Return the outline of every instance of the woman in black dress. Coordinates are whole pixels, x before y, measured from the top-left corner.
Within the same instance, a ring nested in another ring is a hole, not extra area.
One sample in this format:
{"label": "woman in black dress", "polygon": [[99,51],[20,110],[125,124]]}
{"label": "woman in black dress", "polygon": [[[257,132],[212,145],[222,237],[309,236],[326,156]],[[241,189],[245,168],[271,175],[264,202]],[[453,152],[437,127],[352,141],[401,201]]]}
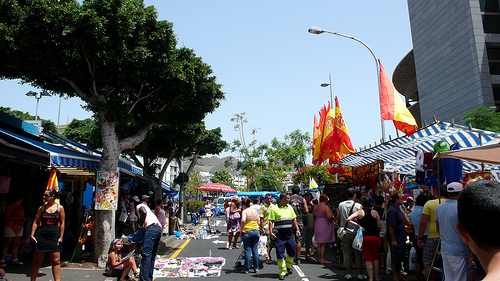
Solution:
{"label": "woman in black dress", "polygon": [[64,223],[65,219],[64,207],[54,202],[59,197],[59,193],[54,189],[49,189],[44,192],[44,201],[46,204],[42,205],[38,210],[32,227],[31,236],[32,241],[35,243],[35,250],[31,270],[31,279],[32,281],[36,280],[39,268],[44,258],[45,252],[49,252],[50,261],[52,266],[52,271],[55,281],[60,281],[60,255],[65,225]]}

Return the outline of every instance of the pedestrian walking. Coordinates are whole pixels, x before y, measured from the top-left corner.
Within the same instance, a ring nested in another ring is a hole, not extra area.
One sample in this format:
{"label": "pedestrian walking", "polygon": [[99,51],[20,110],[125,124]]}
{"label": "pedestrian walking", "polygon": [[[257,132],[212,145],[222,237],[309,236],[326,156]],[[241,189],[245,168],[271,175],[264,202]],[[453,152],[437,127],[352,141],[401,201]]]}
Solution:
{"label": "pedestrian walking", "polygon": [[162,233],[162,229],[161,224],[156,216],[147,205],[147,201],[143,201],[136,207],[136,211],[138,215],[139,220],[139,224],[142,225],[145,231],[143,242],[142,258],[141,265],[141,269],[139,277],[139,281],[152,281],[153,279],[154,264],[158,246]]}
{"label": "pedestrian walking", "polygon": [[279,204],[276,208],[272,208],[269,217],[269,228],[273,239],[275,239],[275,243],[277,254],[277,259],[279,270],[279,280],[284,280],[285,276],[293,273],[291,268],[296,252],[295,235],[300,236],[301,234],[298,226],[295,212],[292,206],[289,204],[290,200],[290,196],[287,192],[281,193],[279,198],[280,200]]}
{"label": "pedestrian walking", "polygon": [[272,240],[271,233],[269,230],[269,215],[272,208],[276,207],[277,206],[272,203],[272,195],[269,193],[267,193],[264,198],[265,204],[261,207],[259,217],[260,215],[260,225],[262,232],[262,234],[267,236],[267,244],[266,242],[267,253],[266,264],[270,264],[275,260],[271,258],[271,250],[276,247],[275,246],[275,242],[273,238]]}
{"label": "pedestrian walking", "polygon": [[249,269],[252,255],[254,273],[258,273],[259,269],[259,263],[258,244],[260,236],[259,225],[260,227],[260,219],[259,214],[257,211],[250,207],[252,201],[248,198],[242,200],[242,213],[241,222],[242,238],[244,246],[245,253],[245,257],[244,272],[249,274]]}

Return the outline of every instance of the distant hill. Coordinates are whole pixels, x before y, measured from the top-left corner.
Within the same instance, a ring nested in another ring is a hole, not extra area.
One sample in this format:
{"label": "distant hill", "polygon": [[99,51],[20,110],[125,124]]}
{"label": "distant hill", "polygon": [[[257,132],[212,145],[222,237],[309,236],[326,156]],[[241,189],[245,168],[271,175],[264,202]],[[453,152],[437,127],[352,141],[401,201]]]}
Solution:
{"label": "distant hill", "polygon": [[[220,158],[216,156],[210,156],[212,157],[207,157],[199,159],[198,158],[197,164],[194,169],[193,172],[207,172],[211,174],[213,174],[218,171],[221,170],[225,170],[231,173],[232,173],[231,168],[232,167],[225,167],[224,164],[226,160],[232,159],[231,163],[236,164],[237,162],[236,158],[230,156],[222,158]],[[186,169],[189,165],[191,161],[184,161],[183,165]]]}

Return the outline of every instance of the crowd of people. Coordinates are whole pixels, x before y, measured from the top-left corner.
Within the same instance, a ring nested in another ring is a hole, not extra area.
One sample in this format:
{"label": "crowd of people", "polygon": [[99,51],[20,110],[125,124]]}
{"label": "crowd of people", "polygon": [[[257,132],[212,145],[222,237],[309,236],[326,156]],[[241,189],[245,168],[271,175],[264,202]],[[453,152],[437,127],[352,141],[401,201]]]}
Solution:
{"label": "crowd of people", "polygon": [[[411,246],[415,248],[416,258],[415,276],[418,281],[427,279],[428,274],[435,278],[432,266],[442,266],[446,280],[466,280],[471,274],[471,269],[479,266],[475,273],[479,280],[499,280],[500,270],[495,268],[500,256],[497,240],[485,229],[492,229],[495,234],[496,225],[487,220],[500,212],[500,183],[488,180],[481,180],[467,185],[457,182],[453,182],[443,187],[436,198],[429,193],[422,193],[415,198],[407,197],[404,203],[402,194],[396,192],[385,201],[383,196],[361,196],[353,188],[347,191],[348,198],[336,206],[332,206],[327,195],[322,193],[317,201],[309,191],[301,195],[299,187],[294,187],[291,194],[283,192],[276,199],[269,194],[265,195],[263,204],[259,198],[252,203],[250,199],[234,196],[225,204],[229,245],[229,249],[238,248],[236,242],[241,235],[245,250],[244,272],[248,274],[251,267],[258,273],[258,261],[257,246],[260,236],[267,236],[267,251],[266,264],[274,262],[272,250],[275,249],[279,280],[284,280],[292,271],[292,264],[301,265],[302,246],[304,246],[304,260],[324,264],[331,264],[325,254],[329,242],[339,245],[343,267],[347,270],[346,281],[354,278],[353,270],[356,270],[358,280],[380,280],[379,271],[385,267],[387,274],[392,274],[394,281],[405,281],[408,269],[408,259]],[[359,228],[363,235],[362,251],[352,247]],[[434,261],[439,246],[443,263],[436,265]],[[366,267],[368,276],[362,275]]]}

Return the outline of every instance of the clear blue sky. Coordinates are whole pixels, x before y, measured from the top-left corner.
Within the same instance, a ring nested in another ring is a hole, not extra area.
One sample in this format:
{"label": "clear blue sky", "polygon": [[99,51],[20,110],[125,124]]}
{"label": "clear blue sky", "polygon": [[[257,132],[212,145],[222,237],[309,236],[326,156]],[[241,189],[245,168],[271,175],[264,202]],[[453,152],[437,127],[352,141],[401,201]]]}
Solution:
{"label": "clear blue sky", "polygon": [[[296,129],[312,133],[313,117],[330,98],[329,89],[320,87],[320,83],[328,83],[328,74],[332,75],[333,95],[338,97],[342,112],[355,148],[380,143],[381,135],[379,105],[375,61],[367,49],[359,43],[349,39],[329,34],[314,35],[307,32],[310,27],[315,26],[356,37],[365,42],[381,61],[390,78],[398,62],[412,49],[408,11],[406,1],[395,0],[379,1],[299,1],[293,0],[257,1],[195,1],[147,0],[145,4],[157,7],[160,20],[172,21],[179,44],[194,49],[196,54],[212,67],[218,83],[222,84],[226,99],[218,109],[206,118],[207,129],[221,127],[224,139],[229,142],[239,137],[230,120],[233,114],[245,112],[248,120],[245,137],[250,138],[250,128],[259,128],[255,138],[260,142],[269,142],[274,136],[282,140],[284,135]],[[35,114],[36,100],[24,94],[33,89],[28,85],[19,85],[17,81],[0,81],[1,105]],[[74,98],[69,100],[62,100],[60,124],[66,124],[68,119],[84,119],[92,115],[80,108],[81,101]],[[59,97],[44,97],[40,100],[39,116],[54,121],[57,125]],[[385,122],[386,134],[395,137],[393,122]]]}

